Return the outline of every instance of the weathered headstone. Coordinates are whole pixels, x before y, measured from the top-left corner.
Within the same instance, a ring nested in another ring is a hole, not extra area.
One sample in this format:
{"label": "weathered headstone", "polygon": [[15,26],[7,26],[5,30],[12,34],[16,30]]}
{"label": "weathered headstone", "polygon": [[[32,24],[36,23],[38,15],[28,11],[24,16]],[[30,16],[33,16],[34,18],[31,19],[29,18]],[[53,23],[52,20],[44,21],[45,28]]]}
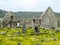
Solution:
{"label": "weathered headstone", "polygon": [[26,24],[24,23],[22,27],[22,33],[25,33],[26,31]]}
{"label": "weathered headstone", "polygon": [[39,33],[38,26],[35,26],[34,31],[35,29],[35,33]]}

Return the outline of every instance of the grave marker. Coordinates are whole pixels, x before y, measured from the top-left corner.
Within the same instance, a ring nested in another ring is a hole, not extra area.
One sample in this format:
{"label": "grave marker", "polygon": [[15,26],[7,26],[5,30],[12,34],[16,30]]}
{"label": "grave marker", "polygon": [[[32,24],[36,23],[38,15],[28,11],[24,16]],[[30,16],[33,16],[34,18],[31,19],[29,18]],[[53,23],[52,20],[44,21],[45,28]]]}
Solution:
{"label": "grave marker", "polygon": [[39,33],[38,26],[34,26],[36,27],[34,29],[36,33]]}
{"label": "grave marker", "polygon": [[22,27],[22,32],[25,33],[26,31],[26,24],[24,23]]}

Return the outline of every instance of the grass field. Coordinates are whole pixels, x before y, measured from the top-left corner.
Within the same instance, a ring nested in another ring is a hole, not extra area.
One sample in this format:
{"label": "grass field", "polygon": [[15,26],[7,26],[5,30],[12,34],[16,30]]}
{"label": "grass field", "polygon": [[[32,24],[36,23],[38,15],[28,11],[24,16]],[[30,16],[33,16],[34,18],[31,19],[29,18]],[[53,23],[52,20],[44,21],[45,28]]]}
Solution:
{"label": "grass field", "polygon": [[39,31],[40,31],[39,34],[35,33],[34,29],[30,28],[27,28],[26,33],[22,33],[22,28],[1,28],[0,31],[0,45],[60,45],[60,31],[56,31],[51,29],[46,29],[40,28]]}

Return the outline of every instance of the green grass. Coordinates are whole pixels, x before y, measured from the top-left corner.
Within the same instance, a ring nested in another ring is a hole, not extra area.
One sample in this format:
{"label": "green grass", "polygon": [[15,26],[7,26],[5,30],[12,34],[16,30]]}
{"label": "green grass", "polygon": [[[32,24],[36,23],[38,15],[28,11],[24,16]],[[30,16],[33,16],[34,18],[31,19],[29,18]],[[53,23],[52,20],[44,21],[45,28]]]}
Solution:
{"label": "green grass", "polygon": [[[56,31],[51,29],[52,30],[48,29],[39,28],[41,29],[39,29],[40,33],[40,34],[37,35],[34,30],[33,28],[27,28],[26,33],[22,33],[22,28],[1,28],[0,31],[0,45],[18,45],[18,43],[21,43],[23,45],[60,45],[60,31]],[[19,32],[19,34],[16,34],[16,32]],[[4,32],[6,34],[1,34]]]}

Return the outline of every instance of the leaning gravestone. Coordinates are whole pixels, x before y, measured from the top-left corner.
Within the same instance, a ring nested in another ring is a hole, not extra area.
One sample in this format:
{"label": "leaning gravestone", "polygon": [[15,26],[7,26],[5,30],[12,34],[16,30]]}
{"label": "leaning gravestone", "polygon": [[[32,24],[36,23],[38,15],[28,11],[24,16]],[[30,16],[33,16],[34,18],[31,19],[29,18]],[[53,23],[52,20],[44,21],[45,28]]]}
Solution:
{"label": "leaning gravestone", "polygon": [[24,23],[22,27],[22,33],[25,33],[26,31],[26,24]]}

